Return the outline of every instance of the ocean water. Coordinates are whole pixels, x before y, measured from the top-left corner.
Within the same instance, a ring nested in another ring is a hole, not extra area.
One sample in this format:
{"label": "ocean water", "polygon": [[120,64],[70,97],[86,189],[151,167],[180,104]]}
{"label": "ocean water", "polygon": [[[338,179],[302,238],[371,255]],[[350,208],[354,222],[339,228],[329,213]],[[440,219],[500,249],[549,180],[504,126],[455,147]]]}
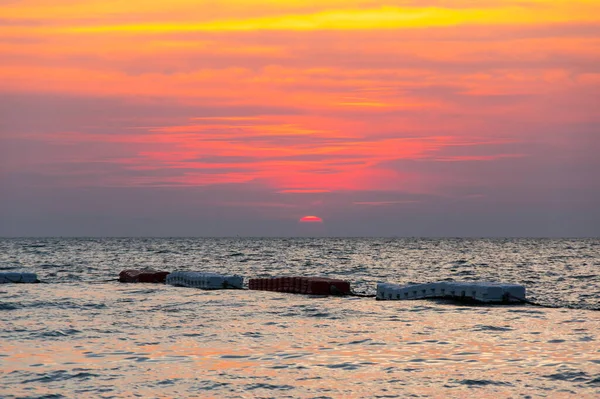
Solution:
{"label": "ocean water", "polygon": [[[0,285],[0,398],[118,398],[122,397],[165,398],[188,397],[211,398],[387,398],[424,397],[455,398],[600,397],[600,251],[600,240],[594,239],[82,239],[0,239],[0,271],[33,270],[45,284],[23,285]],[[322,275],[350,280],[356,292],[374,294],[377,281],[404,283],[449,280],[461,281],[486,280],[520,283],[527,287],[529,299],[551,307],[523,305],[497,306],[470,306],[442,301],[377,301],[372,298],[343,297],[317,297],[246,290],[206,291],[160,285],[122,284],[112,281],[122,269],[147,267],[165,270],[198,270],[243,274],[246,278],[291,275]]]}

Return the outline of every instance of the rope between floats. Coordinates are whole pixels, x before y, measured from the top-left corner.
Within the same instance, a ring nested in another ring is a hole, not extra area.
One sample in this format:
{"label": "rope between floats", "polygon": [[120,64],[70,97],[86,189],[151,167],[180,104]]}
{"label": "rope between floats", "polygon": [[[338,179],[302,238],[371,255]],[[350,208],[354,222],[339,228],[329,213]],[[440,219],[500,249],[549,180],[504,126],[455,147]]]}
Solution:
{"label": "rope between floats", "polygon": [[101,283],[112,282],[119,281],[119,278],[114,278],[112,279],[103,280],[89,281],[84,281],[82,282],[93,284],[97,284]]}
{"label": "rope between floats", "polygon": [[51,282],[45,281],[39,281],[38,279],[37,283],[46,284],[61,284],[78,283],[82,283],[97,284],[109,282],[115,282],[119,281],[119,278],[112,278],[114,279],[100,280],[86,280],[80,281],[82,280],[64,281],[55,281]]}
{"label": "rope between floats", "polygon": [[509,294],[507,294],[508,299],[513,299],[519,302],[530,305],[545,308],[551,308],[556,309],[560,308],[564,308],[567,306],[550,305],[546,304],[542,304],[535,302]]}
{"label": "rope between floats", "polygon": [[365,298],[373,298],[377,296],[374,294],[369,294],[361,293],[351,292],[349,295],[349,296]]}
{"label": "rope between floats", "polygon": [[[512,299],[520,303],[543,308],[558,309],[562,308],[577,309],[582,309],[571,305],[555,305],[543,304],[509,294],[507,294],[506,299]],[[370,294],[353,292],[351,291],[347,296],[365,298],[375,298],[376,294]],[[119,277],[111,279],[90,281],[79,281],[82,283],[99,284],[103,283],[120,281]],[[234,286],[225,282],[222,287],[226,289],[248,290],[247,288]],[[331,294],[336,295],[341,295],[341,292],[333,285]],[[56,284],[61,282],[50,282],[37,280],[35,283],[48,284]],[[600,308],[582,308],[586,310],[600,311]],[[20,278],[19,281],[10,281],[18,284],[23,283]]]}

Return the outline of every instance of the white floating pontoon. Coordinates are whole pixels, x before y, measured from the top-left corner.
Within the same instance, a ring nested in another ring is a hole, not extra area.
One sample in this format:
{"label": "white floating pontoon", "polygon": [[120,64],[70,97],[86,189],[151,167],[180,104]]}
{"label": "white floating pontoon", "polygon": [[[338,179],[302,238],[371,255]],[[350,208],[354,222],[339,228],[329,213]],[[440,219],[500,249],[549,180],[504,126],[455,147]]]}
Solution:
{"label": "white floating pontoon", "polygon": [[37,275],[35,273],[21,272],[0,272],[0,284],[5,283],[38,283]]}
{"label": "white floating pontoon", "polygon": [[241,289],[243,284],[243,277],[234,275],[221,275],[216,273],[198,272],[172,272],[166,278],[166,284],[211,290],[218,289],[237,288]]}
{"label": "white floating pontoon", "polygon": [[525,287],[521,285],[504,283],[488,282],[439,282],[433,283],[407,285],[401,285],[385,283],[378,283],[376,298],[380,300],[407,300],[431,298],[444,298],[469,299],[487,303],[500,302],[519,302],[519,300],[525,300]]}

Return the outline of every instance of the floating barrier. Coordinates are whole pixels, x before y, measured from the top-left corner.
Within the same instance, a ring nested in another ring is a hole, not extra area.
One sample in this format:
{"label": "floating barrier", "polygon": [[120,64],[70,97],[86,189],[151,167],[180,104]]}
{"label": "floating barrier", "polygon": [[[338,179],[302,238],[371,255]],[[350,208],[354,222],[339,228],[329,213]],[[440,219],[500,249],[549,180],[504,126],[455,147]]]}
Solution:
{"label": "floating barrier", "polygon": [[525,301],[525,287],[521,285],[515,284],[486,282],[439,282],[433,283],[407,285],[401,285],[385,283],[378,283],[376,298],[379,300],[408,300],[430,298],[441,298],[468,299],[486,303],[503,302],[521,302]]}
{"label": "floating barrier", "polygon": [[39,283],[36,273],[22,272],[0,272],[0,284],[7,283]]}
{"label": "floating barrier", "polygon": [[226,289],[230,288],[239,289],[243,288],[243,277],[235,275],[221,275],[216,273],[198,272],[173,272],[167,276],[166,283],[171,285],[204,289],[210,290],[219,289]]}
{"label": "floating barrier", "polygon": [[348,281],[319,277],[277,277],[275,278],[258,278],[249,280],[249,289],[254,290],[272,291],[279,292],[302,294],[319,295],[351,295],[350,283]]}
{"label": "floating barrier", "polygon": [[145,270],[137,270],[132,269],[121,271],[119,275],[119,281],[125,283],[165,283],[166,278],[170,273],[165,271]]}

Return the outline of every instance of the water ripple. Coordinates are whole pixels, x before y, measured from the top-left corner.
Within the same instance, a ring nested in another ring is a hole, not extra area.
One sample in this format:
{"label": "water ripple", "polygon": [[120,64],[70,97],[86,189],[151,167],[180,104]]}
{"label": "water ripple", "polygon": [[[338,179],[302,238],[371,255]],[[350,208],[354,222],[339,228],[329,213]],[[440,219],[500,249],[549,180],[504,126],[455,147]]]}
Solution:
{"label": "water ripple", "polygon": [[[469,396],[486,397],[562,396],[597,397],[600,389],[600,351],[598,347],[600,313],[586,310],[600,305],[599,240],[508,240],[330,239],[12,239],[0,241],[0,268],[22,268],[34,271],[49,284],[27,285],[3,285],[0,289],[0,398],[80,397],[136,397],[295,398],[434,397],[461,398]],[[102,280],[114,279],[123,268],[150,267],[155,269],[224,271],[248,276],[321,275],[349,279],[356,291],[372,293],[378,280],[401,283],[462,279],[501,280],[527,284],[530,299],[564,308],[551,309],[528,306],[467,306],[445,301],[378,302],[368,298],[330,298],[251,291],[205,291],[156,285],[119,284]]]}

